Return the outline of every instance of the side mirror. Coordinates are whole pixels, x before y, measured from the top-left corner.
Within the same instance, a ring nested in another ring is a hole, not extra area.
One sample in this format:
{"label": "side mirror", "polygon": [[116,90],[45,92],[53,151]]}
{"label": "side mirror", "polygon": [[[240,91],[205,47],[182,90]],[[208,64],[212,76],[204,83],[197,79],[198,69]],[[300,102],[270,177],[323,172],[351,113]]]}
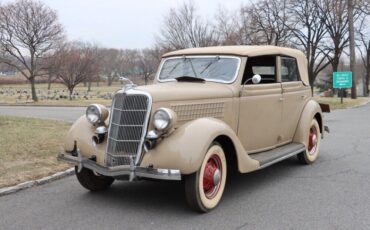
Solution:
{"label": "side mirror", "polygon": [[262,78],[261,77],[259,74],[257,74],[253,76],[252,79],[253,84],[259,84],[260,83]]}

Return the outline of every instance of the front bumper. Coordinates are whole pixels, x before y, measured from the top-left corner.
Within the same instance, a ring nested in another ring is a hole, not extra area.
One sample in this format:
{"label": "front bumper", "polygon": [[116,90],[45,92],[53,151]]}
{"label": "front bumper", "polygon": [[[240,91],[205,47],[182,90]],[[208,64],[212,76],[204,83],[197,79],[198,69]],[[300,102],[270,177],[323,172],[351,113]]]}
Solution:
{"label": "front bumper", "polygon": [[60,160],[73,164],[77,166],[79,171],[83,168],[87,168],[97,173],[105,176],[114,177],[118,177],[129,176],[129,181],[132,181],[139,177],[140,178],[147,178],[163,180],[177,180],[177,181],[181,180],[181,175],[180,170],[174,169],[159,169],[148,167],[143,167],[135,166],[132,160],[130,166],[124,166],[106,167],[99,165],[94,161],[89,159],[82,156],[78,150],[77,152],[77,156],[73,156],[68,153],[62,153],[58,154],[58,160]]}

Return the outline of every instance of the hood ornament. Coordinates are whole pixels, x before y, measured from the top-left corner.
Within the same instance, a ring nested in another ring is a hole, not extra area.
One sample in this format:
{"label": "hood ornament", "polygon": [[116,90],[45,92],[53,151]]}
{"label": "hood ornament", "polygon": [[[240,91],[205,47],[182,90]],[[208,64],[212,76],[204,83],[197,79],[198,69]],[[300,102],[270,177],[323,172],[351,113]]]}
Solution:
{"label": "hood ornament", "polygon": [[136,87],[138,86],[135,84],[129,79],[125,77],[121,76],[119,79],[122,83],[123,85],[123,82],[129,82],[123,86],[123,88],[125,91]]}

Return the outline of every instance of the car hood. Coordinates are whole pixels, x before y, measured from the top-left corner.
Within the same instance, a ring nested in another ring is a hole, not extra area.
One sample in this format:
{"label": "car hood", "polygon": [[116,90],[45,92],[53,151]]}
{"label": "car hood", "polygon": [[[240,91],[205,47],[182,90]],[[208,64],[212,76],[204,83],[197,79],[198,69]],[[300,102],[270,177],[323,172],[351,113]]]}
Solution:
{"label": "car hood", "polygon": [[151,85],[137,87],[136,89],[144,91],[152,95],[153,102],[172,101],[193,100],[207,99],[212,98],[212,99],[219,98],[229,98],[233,96],[233,92],[231,86],[229,85],[217,83],[211,83],[207,82],[203,83],[175,82],[169,82],[165,83],[159,83]]}

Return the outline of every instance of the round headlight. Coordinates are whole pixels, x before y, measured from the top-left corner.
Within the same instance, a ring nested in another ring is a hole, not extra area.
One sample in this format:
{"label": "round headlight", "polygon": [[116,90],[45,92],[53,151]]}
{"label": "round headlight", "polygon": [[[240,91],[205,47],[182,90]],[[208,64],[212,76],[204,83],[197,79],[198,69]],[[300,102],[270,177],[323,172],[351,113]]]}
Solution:
{"label": "round headlight", "polygon": [[89,122],[94,125],[102,122],[107,118],[108,114],[109,113],[107,108],[105,106],[97,104],[92,104],[87,107],[86,113],[86,117]]}
{"label": "round headlight", "polygon": [[173,126],[174,122],[175,115],[174,111],[171,110],[166,108],[159,108],[154,114],[154,127],[159,131],[168,131]]}

